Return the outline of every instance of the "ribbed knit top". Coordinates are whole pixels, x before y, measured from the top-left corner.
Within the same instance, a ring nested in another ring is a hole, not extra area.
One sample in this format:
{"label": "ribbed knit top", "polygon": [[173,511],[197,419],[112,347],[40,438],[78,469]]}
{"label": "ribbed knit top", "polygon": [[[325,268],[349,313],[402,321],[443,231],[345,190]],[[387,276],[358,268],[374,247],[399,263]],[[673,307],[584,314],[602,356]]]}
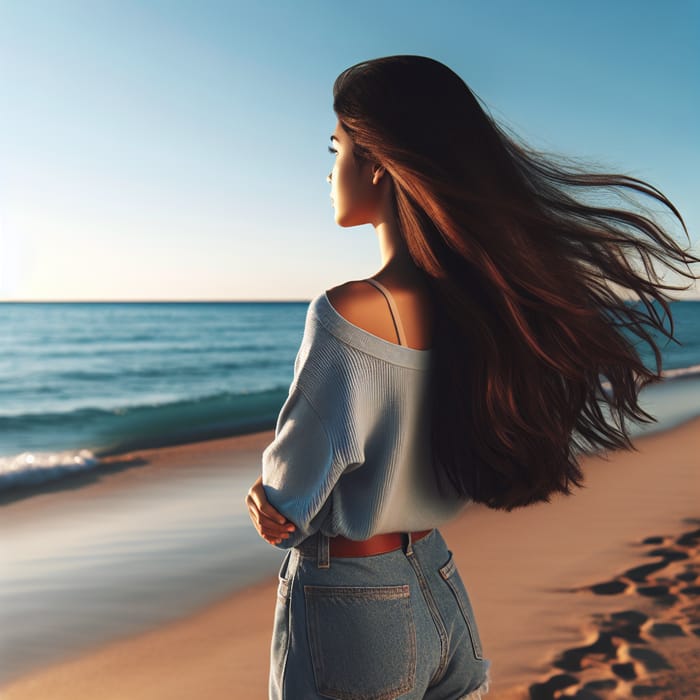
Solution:
{"label": "ribbed knit top", "polygon": [[420,350],[389,342],[351,323],[335,309],[324,292],[312,299],[307,310],[303,338],[295,360],[293,381],[277,419],[274,439],[262,453],[262,480],[268,502],[297,526],[291,536],[276,546],[289,549],[319,530],[330,536],[341,535],[358,541],[380,533],[421,530],[436,527],[457,515],[469,501],[455,494],[446,478],[441,480],[443,495],[439,492],[429,449],[429,405],[431,350]]}

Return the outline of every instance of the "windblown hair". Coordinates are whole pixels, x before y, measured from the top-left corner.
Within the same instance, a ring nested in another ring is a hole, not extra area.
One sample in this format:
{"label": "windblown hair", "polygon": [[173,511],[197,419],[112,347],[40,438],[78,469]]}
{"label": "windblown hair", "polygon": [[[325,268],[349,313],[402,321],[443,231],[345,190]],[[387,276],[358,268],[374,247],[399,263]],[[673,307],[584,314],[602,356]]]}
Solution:
{"label": "windblown hair", "polygon": [[[618,195],[634,206],[629,190],[648,196],[667,207],[689,233],[680,214],[664,194],[647,182],[627,175],[593,172],[572,159],[539,152],[511,136],[482,107],[462,79],[442,63],[423,56],[402,55],[379,58],[353,65],[338,76],[334,85],[334,112],[354,143],[355,156],[383,165],[391,178],[397,218],[410,255],[431,289],[435,322],[432,351],[431,449],[438,478],[447,477],[457,492],[489,507],[508,510],[549,499],[554,492],[568,494],[584,480],[576,453],[607,448],[635,449],[625,427],[625,417],[648,423],[657,420],[638,405],[638,393],[645,385],[662,379],[661,354],[645,323],[673,341],[673,320],[664,290],[687,289],[661,283],[652,259],[693,280],[688,263],[700,260],[677,244],[649,212],[584,201],[586,194]],[[644,366],[629,332],[650,344],[656,359],[656,373]],[[657,300],[670,320],[670,333],[651,300]],[[605,420],[605,404],[613,420]]]}

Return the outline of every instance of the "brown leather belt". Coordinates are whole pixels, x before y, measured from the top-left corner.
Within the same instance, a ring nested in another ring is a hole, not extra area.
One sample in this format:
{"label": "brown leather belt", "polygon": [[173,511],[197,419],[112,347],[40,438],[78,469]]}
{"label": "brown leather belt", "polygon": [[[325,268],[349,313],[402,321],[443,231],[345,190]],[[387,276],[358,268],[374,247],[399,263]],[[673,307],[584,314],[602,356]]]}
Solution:
{"label": "brown leather belt", "polygon": [[[360,557],[386,553],[403,547],[404,533],[387,533],[376,535],[366,540],[356,541],[340,536],[329,538],[329,555],[333,557]],[[432,528],[427,530],[411,532],[411,541],[416,542],[432,532]]]}

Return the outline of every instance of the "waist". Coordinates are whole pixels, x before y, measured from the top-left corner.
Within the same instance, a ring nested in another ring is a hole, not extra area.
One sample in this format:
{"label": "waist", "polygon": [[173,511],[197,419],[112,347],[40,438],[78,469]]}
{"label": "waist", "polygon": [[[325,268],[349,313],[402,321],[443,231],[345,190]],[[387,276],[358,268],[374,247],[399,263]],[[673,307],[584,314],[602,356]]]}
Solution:
{"label": "waist", "polygon": [[[396,532],[379,534],[365,540],[356,541],[340,536],[329,538],[329,556],[334,557],[357,557],[368,556],[390,552],[403,547],[404,539],[407,533]],[[433,528],[427,530],[412,532],[410,534],[412,542],[416,542],[429,534]]]}

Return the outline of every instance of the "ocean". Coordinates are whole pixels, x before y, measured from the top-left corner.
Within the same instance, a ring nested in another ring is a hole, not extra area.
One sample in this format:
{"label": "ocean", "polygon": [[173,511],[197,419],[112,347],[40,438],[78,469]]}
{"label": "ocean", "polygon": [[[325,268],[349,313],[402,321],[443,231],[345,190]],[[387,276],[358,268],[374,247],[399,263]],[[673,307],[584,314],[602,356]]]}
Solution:
{"label": "ocean", "polygon": [[0,305],[0,326],[3,337],[0,359],[0,489],[52,480],[81,469],[95,468],[102,457],[139,449],[191,442],[271,429],[293,378],[293,361],[301,339],[308,302],[241,302],[237,303],[6,303]]}
{"label": "ocean", "polygon": [[[0,326],[3,340],[0,356],[0,491],[39,484],[100,465],[100,458],[140,449],[198,441],[272,429],[293,377],[293,362],[301,340],[308,302],[138,303],[0,303]],[[679,346],[656,334],[661,343],[665,375],[680,390],[684,379],[700,376],[700,301],[672,302],[671,307]],[[645,344],[639,349],[646,366],[655,367],[653,355]],[[685,405],[667,408],[685,415]]]}

